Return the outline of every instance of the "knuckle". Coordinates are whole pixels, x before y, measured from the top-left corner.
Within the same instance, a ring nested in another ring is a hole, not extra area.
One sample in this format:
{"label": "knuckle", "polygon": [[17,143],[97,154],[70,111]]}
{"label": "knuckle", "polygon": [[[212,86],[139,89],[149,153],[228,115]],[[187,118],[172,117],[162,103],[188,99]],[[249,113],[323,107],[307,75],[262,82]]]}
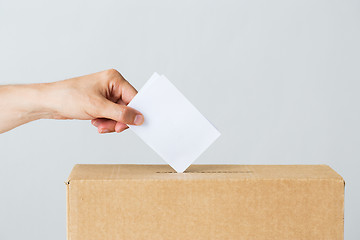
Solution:
{"label": "knuckle", "polygon": [[113,76],[114,75],[119,75],[120,73],[115,69],[109,69],[105,71],[107,75]]}
{"label": "knuckle", "polygon": [[121,107],[120,110],[119,117],[121,122],[126,122],[127,117],[129,113],[129,109],[124,107]]}
{"label": "knuckle", "polygon": [[115,69],[108,69],[103,72],[103,79],[107,84],[110,83],[117,86],[122,84],[122,83],[126,81],[120,73]]}
{"label": "knuckle", "polygon": [[108,79],[121,79],[123,78],[121,74],[115,69],[107,69],[109,70],[105,70],[104,73],[105,77]]}

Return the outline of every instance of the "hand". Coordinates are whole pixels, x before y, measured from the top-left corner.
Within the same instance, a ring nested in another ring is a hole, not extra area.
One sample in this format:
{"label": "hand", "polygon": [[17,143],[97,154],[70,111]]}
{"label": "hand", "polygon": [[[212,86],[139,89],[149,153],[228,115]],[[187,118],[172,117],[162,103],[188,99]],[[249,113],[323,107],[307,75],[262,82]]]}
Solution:
{"label": "hand", "polygon": [[2,113],[0,116],[0,133],[7,131],[22,124],[39,119],[71,119],[92,120],[92,124],[98,128],[99,133],[120,132],[128,128],[127,124],[134,125],[141,125],[145,119],[139,111],[126,106],[138,92],[123,77],[118,71],[111,69],[105,71],[52,83],[21,85],[0,86],[0,110]]}
{"label": "hand", "polygon": [[58,102],[56,112],[56,118],[65,119],[76,119],[91,120],[92,124],[98,128],[99,133],[120,132],[128,128],[127,124],[136,125],[141,125],[145,119],[141,113],[134,109],[126,106],[137,93],[136,89],[126,81],[118,71],[111,69],[105,71],[54,83],[54,92],[58,92],[58,99],[62,99]]}

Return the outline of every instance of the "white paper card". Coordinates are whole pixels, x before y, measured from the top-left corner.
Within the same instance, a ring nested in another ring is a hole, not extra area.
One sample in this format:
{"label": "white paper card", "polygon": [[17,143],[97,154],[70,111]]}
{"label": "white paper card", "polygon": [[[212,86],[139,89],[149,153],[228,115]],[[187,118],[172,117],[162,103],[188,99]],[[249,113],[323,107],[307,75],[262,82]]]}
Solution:
{"label": "white paper card", "polygon": [[128,125],[132,130],[146,143],[166,161],[172,168],[178,172],[183,172],[220,136],[219,132],[180,92],[165,76],[154,73],[138,93],[128,105],[129,106],[141,112],[144,116],[144,123],[140,126]]}

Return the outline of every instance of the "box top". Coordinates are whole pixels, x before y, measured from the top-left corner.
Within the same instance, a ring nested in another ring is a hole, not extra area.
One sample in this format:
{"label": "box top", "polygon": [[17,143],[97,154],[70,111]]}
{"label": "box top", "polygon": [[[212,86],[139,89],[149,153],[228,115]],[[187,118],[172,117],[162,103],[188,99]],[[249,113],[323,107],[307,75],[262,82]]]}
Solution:
{"label": "box top", "polygon": [[67,181],[69,183],[74,180],[122,180],[126,179],[131,180],[141,179],[167,180],[197,180],[214,179],[218,180],[223,179],[244,179],[248,180],[265,179],[302,179],[306,180],[313,179],[330,179],[343,181],[342,177],[327,165],[192,165],[183,173],[176,173],[169,165],[148,165],[126,164],[77,164],[74,167]]}

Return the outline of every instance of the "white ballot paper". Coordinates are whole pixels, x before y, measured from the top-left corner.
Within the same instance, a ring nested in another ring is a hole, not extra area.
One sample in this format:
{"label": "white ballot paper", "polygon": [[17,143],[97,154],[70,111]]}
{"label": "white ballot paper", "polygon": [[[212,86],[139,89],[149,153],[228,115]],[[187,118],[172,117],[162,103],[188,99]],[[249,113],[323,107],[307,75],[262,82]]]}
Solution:
{"label": "white ballot paper", "polygon": [[129,106],[141,112],[144,116],[144,123],[140,126],[129,125],[130,128],[146,143],[156,152],[177,172],[184,172],[220,135],[219,131],[185,98],[182,94],[165,76],[154,73],[128,105]]}

